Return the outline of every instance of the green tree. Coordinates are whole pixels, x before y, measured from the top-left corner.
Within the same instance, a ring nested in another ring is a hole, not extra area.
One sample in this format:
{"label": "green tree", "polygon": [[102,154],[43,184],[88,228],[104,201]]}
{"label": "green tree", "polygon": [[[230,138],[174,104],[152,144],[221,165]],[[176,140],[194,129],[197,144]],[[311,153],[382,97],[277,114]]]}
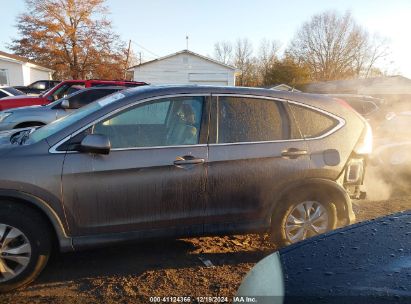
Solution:
{"label": "green tree", "polygon": [[290,86],[300,88],[304,84],[308,82],[310,78],[309,68],[302,63],[298,62],[293,57],[287,54],[280,59],[276,60],[267,74],[264,82],[268,85],[282,84],[282,83],[290,85]]}

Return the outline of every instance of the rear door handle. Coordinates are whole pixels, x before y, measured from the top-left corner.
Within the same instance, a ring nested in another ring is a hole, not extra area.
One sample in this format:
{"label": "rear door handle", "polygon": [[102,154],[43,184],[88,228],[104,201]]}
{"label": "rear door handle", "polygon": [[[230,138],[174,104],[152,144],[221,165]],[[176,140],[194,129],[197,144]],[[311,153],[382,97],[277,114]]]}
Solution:
{"label": "rear door handle", "polygon": [[289,148],[289,149],[282,151],[281,156],[284,157],[292,159],[295,159],[301,156],[308,155],[307,150],[303,150],[295,148]]}
{"label": "rear door handle", "polygon": [[188,165],[199,164],[203,164],[205,163],[205,159],[201,158],[196,158],[192,156],[188,155],[187,156],[179,157],[178,156],[174,162],[173,162],[175,166]]}

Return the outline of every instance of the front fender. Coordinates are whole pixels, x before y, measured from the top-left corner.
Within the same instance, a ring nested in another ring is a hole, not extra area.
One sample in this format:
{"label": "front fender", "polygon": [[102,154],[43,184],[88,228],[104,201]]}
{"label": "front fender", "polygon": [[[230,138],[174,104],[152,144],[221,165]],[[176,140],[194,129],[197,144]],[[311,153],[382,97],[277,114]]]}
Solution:
{"label": "front fender", "polygon": [[73,251],[72,240],[68,235],[63,223],[60,218],[54,210],[43,200],[31,194],[14,190],[0,190],[0,198],[15,200],[22,203],[27,204],[34,207],[38,210],[45,216],[49,219],[53,227],[59,242],[60,247],[62,251]]}

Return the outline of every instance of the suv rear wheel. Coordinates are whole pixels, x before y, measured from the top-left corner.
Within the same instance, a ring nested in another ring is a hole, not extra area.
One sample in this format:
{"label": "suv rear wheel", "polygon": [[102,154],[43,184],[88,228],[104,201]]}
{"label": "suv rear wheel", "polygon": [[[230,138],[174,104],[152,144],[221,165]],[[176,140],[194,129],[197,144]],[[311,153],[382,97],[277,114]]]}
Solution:
{"label": "suv rear wheel", "polygon": [[298,242],[307,238],[321,234],[336,228],[338,220],[336,207],[326,196],[319,193],[311,192],[304,192],[298,195],[288,196],[285,201],[280,202],[282,205],[277,208],[272,217],[272,225],[271,232],[272,240],[279,246],[284,246]]}
{"label": "suv rear wheel", "polygon": [[47,263],[51,250],[50,232],[47,225],[41,215],[27,207],[11,202],[3,202],[0,202],[0,292],[6,292],[18,288],[27,284],[34,280],[39,274]]}

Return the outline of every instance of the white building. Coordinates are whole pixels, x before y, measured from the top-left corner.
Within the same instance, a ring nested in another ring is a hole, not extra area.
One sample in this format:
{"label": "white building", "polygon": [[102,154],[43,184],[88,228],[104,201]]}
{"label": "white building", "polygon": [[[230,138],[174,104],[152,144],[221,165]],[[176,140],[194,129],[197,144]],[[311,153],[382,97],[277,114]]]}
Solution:
{"label": "white building", "polygon": [[137,81],[143,81],[152,84],[194,84],[232,86],[235,86],[235,78],[236,68],[232,66],[224,64],[215,60],[195,53],[187,50],[184,50],[179,52],[131,67],[128,71],[133,72],[133,79]]}
{"label": "white building", "polygon": [[52,74],[53,70],[37,65],[22,57],[16,55],[10,54],[0,51],[0,85],[15,86],[20,86],[27,85],[35,81],[40,80],[47,80],[51,79]]}

